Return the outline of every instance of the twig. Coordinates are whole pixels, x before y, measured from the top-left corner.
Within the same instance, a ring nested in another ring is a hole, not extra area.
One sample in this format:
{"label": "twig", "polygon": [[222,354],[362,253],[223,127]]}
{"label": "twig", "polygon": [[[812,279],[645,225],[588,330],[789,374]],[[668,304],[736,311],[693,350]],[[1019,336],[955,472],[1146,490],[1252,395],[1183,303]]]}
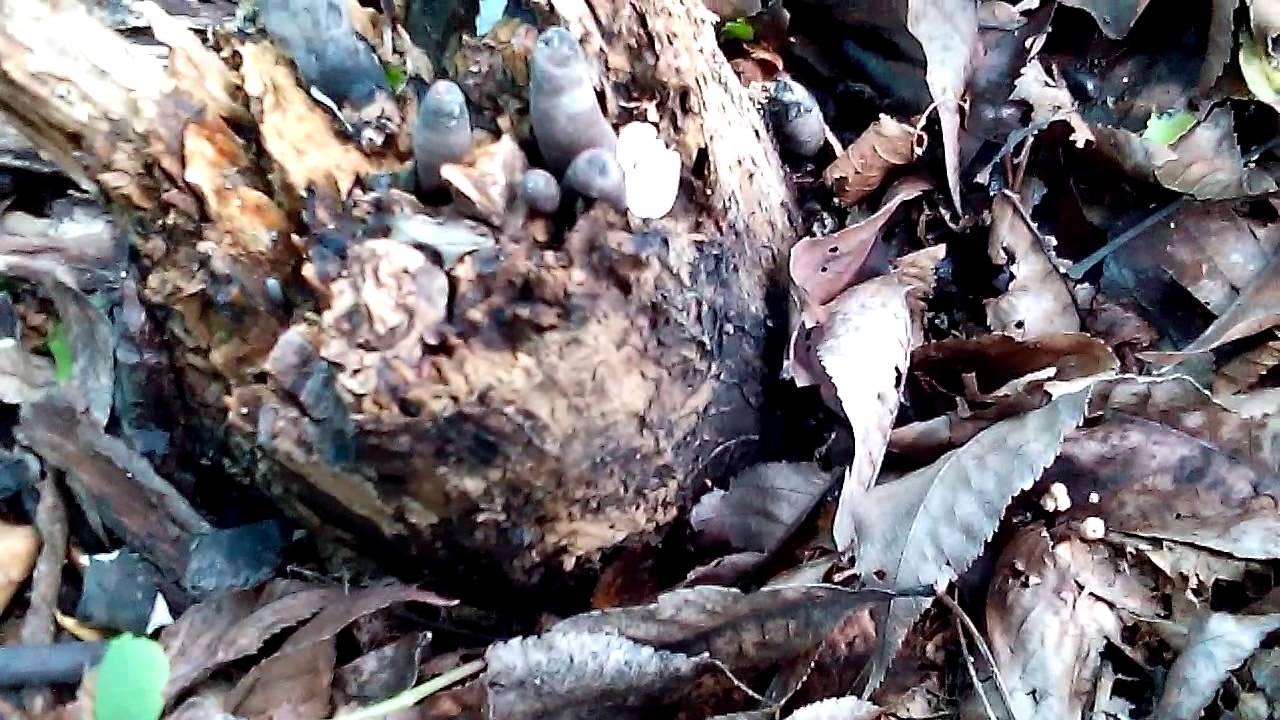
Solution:
{"label": "twig", "polygon": [[953,617],[953,622],[957,631],[966,669],[969,675],[975,691],[981,701],[987,716],[990,720],[998,720],[986,694],[986,690],[978,677],[966,638],[966,631],[961,626],[960,622]]}
{"label": "twig", "polygon": [[[1158,209],[1146,218],[1106,243],[1103,247],[1086,257],[1070,269],[1067,274],[1074,280],[1080,280],[1087,271],[1110,254],[1156,223],[1166,218],[1181,207],[1190,196],[1182,195]],[[1247,165],[1255,161],[1262,155],[1280,145],[1280,137],[1276,137],[1255,148],[1243,158],[1242,165]]]}
{"label": "twig", "polygon": [[1067,275],[1074,280],[1080,280],[1088,270],[1112,253],[1157,223],[1168,217],[1179,209],[1186,200],[1188,196],[1181,196],[1163,206],[1144,219],[1118,235],[1096,251],[1077,263],[1068,271]]}
{"label": "twig", "polygon": [[974,642],[990,668],[992,675],[1009,717],[1013,720],[1018,720],[1012,704],[1010,696],[990,648],[970,618],[955,600],[942,591],[937,593],[936,597],[954,613],[968,631]]}
{"label": "twig", "polygon": [[[47,472],[39,487],[39,499],[35,514],[35,524],[41,536],[42,546],[33,572],[29,608],[23,619],[20,635],[20,644],[30,646],[47,646],[54,638],[54,614],[61,583],[62,568],[67,556],[68,528],[65,505],[53,474]],[[52,706],[52,695],[47,688],[32,688],[23,693],[24,703],[28,711],[38,715]]]}
{"label": "twig", "polygon": [[421,684],[385,700],[344,715],[337,716],[332,720],[370,720],[383,717],[392,713],[412,707],[424,699],[454,684],[482,671],[486,666],[484,660],[475,660],[452,669]]}
{"label": "twig", "polygon": [[34,687],[60,683],[78,683],[85,669],[97,663],[104,651],[106,643],[73,641],[53,644],[0,647],[0,687]]}

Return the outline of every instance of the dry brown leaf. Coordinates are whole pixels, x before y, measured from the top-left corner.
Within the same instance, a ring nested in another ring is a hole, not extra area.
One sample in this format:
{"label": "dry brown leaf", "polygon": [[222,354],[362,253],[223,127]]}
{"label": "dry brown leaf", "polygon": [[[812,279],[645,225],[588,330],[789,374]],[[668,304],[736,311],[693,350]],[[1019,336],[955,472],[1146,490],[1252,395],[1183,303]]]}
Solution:
{"label": "dry brown leaf", "polygon": [[1106,35],[1113,39],[1123,38],[1132,27],[1150,0],[1063,0],[1063,4],[1085,10],[1092,16]]}
{"label": "dry brown leaf", "polygon": [[1280,365],[1280,336],[1273,331],[1269,336],[1271,338],[1259,346],[1238,355],[1219,369],[1213,384],[1213,392],[1215,396],[1229,396],[1252,389],[1270,370]]}
{"label": "dry brown leaf", "polygon": [[823,178],[839,202],[849,205],[856,204],[873,192],[893,169],[911,163],[918,154],[924,150],[925,135],[912,126],[882,114],[834,161],[824,171]]}
{"label": "dry brown leaf", "polygon": [[1246,419],[1263,419],[1275,417],[1280,417],[1280,388],[1264,388],[1248,393],[1226,396],[1216,396],[1215,401]]}
{"label": "dry brown leaf", "polygon": [[304,720],[329,717],[331,708],[331,687],[336,659],[336,641],[331,637],[309,645],[306,649],[279,653],[265,660],[254,668],[227,696],[226,703],[235,715],[251,719],[290,720]]}
{"label": "dry brown leaf", "polygon": [[390,697],[413,686],[417,680],[424,651],[430,643],[431,632],[411,632],[398,639],[373,649],[339,668],[335,672],[335,685],[345,697],[364,703],[373,703]]}
{"label": "dry brown leaf", "polygon": [[1236,302],[1219,316],[1201,336],[1183,350],[1187,353],[1211,350],[1232,341],[1258,333],[1280,324],[1280,252],[1275,252],[1265,267],[1261,269],[1250,284],[1242,290]]}
{"label": "dry brown leaf", "polygon": [[919,42],[927,60],[926,81],[937,110],[941,127],[948,184],[955,209],[960,210],[960,157],[959,136],[961,99],[965,94],[972,69],[972,59],[978,40],[977,4],[971,0],[908,0],[907,27]]}
{"label": "dry brown leaf", "polygon": [[170,663],[170,675],[164,691],[165,698],[170,701],[223,665],[255,653],[272,636],[314,615],[341,595],[340,588],[307,586],[277,580],[261,589],[234,591],[193,606],[161,633],[161,641]]}
{"label": "dry brown leaf", "polygon": [[1154,269],[1166,273],[1191,293],[1216,315],[1222,315],[1238,298],[1239,292],[1250,284],[1264,269],[1269,261],[1280,249],[1280,237],[1275,226],[1240,217],[1229,203],[1184,203],[1179,211],[1167,223],[1158,223],[1118,250],[1109,260],[1141,277]]}
{"label": "dry brown leaf", "polygon": [[1025,100],[1032,108],[1032,127],[1043,127],[1056,120],[1066,120],[1072,127],[1071,141],[1079,148],[1096,139],[1087,124],[1078,111],[1075,98],[1060,78],[1050,77],[1039,60],[1033,58],[1023,67],[1014,83],[1014,88],[1009,100]]}
{"label": "dry brown leaf", "polygon": [[[1192,436],[1148,420],[1122,416],[1073,434],[1061,447],[1061,457],[1045,475],[1045,482],[1062,482],[1076,503],[1061,519],[1095,516],[1104,521],[1107,530],[1117,530],[1143,537],[1192,544],[1244,559],[1268,560],[1280,554],[1275,538],[1280,536],[1280,477],[1233,459],[1219,449]],[[1099,502],[1078,502],[1095,494]]]}
{"label": "dry brown leaf", "polygon": [[[994,263],[1003,264],[1012,254],[1012,261],[1009,268],[1014,277],[1005,293],[996,299],[985,301],[988,323],[992,330],[1005,333],[1020,339],[1033,339],[1059,333],[1077,332],[1080,328],[1080,317],[1065,280],[1051,260],[1038,231],[1029,224],[1030,218],[1019,211],[1014,199],[1002,194],[993,198],[989,253]],[[1035,204],[1031,191],[1024,191],[1021,202],[1027,213]]]}
{"label": "dry brown leaf", "polygon": [[756,551],[767,555],[777,549],[805,518],[832,485],[833,477],[813,463],[767,463],[753,466],[734,477],[727,491],[714,491],[703,496],[691,511],[690,522],[698,533],[713,541],[726,542],[736,550]]}
{"label": "dry brown leaf", "polygon": [[1198,90],[1203,94],[1208,92],[1222,74],[1234,48],[1233,15],[1239,0],[1212,0],[1212,13],[1207,33],[1208,37],[1204,62],[1201,67],[1198,85]]}
{"label": "dry brown leaf", "polygon": [[654,604],[604,610],[583,614],[560,622],[552,628],[552,633],[609,632],[620,634],[638,642],[691,656],[707,653],[730,669],[757,670],[797,655],[817,644],[848,614],[871,603],[883,603],[893,595],[879,590],[852,590],[831,585],[790,585],[765,588],[749,594],[729,588],[706,586],[664,592]]}
{"label": "dry brown leaf", "polygon": [[[996,424],[929,466],[855,496],[841,498],[840,512],[846,513],[854,530],[856,562],[854,568],[866,582],[881,582],[890,588],[945,585],[967,570],[996,529],[1007,505],[1017,493],[1030,487],[1054,460],[1064,437],[1084,419],[1086,393],[1078,392],[1058,398],[1038,410]],[[931,602],[927,599],[897,598],[891,600],[870,670],[868,692],[880,685],[907,632]]]}
{"label": "dry brown leaf", "polygon": [[1208,705],[1230,672],[1245,662],[1268,634],[1280,628],[1280,614],[1249,616],[1214,612],[1206,614],[1190,631],[1186,646],[1171,667],[1153,715],[1157,720],[1195,720]]}
{"label": "dry brown leaf", "polygon": [[1124,414],[1156,421],[1218,447],[1238,460],[1272,472],[1280,472],[1280,417],[1253,417],[1222,405],[1189,378],[1175,376],[1162,378],[1124,377],[1098,382],[1090,388],[1090,413],[1107,412]]}
{"label": "dry brown leaf", "polygon": [[1228,104],[1213,107],[1200,122],[1168,147],[1144,139],[1129,130],[1097,125],[1093,129],[1098,148],[1113,159],[1127,172],[1133,176],[1203,200],[1251,197],[1277,191],[1277,180],[1263,169],[1246,165],[1235,135],[1233,112]]}
{"label": "dry brown leaf", "polygon": [[462,210],[499,228],[507,216],[508,207],[515,198],[527,163],[524,153],[511,135],[504,135],[497,141],[474,149],[470,158],[462,163],[445,163],[439,172]]}
{"label": "dry brown leaf", "polygon": [[0,613],[4,612],[16,592],[26,581],[33,570],[40,547],[40,535],[33,526],[18,525],[0,521]]}
{"label": "dry brown leaf", "polygon": [[1073,536],[1055,539],[1039,524],[1020,529],[1003,551],[988,592],[986,622],[991,649],[1012,701],[1014,716],[1024,720],[1052,720],[1081,716],[1100,669],[1100,651],[1107,640],[1120,644],[1121,621],[1115,607],[1152,617],[1160,610],[1154,588],[1144,586],[1127,568],[1123,557],[1115,557],[1103,544],[1087,543]]}
{"label": "dry brown leaf", "polygon": [[599,632],[555,632],[540,636],[517,638],[491,645],[485,653],[487,698],[485,717],[496,720],[575,720],[589,715],[629,720],[650,717],[654,707],[679,699],[708,665],[707,660],[655,649],[614,634]]}
{"label": "dry brown leaf", "polygon": [[[830,317],[822,327],[823,336],[817,347],[817,359],[834,386],[840,406],[850,426],[854,440],[854,458],[844,479],[840,507],[844,507],[847,498],[863,492],[873,484],[877,478],[897,412],[910,354],[920,329],[914,327],[907,300],[908,288],[893,275],[869,280],[847,291],[833,302]],[[854,538],[847,513],[838,512],[833,529],[837,549],[845,551]]]}
{"label": "dry brown leaf", "polygon": [[821,318],[819,307],[829,304],[858,281],[863,264],[882,231],[902,203],[923,193],[930,187],[930,183],[922,177],[908,177],[890,187],[877,213],[857,223],[826,237],[801,239],[791,250],[789,264],[792,283],[800,289],[807,303],[806,312],[812,319]]}
{"label": "dry brown leaf", "polygon": [[54,365],[50,360],[27,351],[13,338],[0,339],[0,402],[13,405],[18,405],[38,399],[58,387]]}

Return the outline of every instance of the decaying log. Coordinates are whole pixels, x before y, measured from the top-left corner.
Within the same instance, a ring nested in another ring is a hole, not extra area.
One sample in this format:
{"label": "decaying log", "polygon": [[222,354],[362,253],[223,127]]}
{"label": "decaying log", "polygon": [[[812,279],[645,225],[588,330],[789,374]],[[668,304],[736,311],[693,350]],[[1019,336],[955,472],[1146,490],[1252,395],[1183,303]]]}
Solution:
{"label": "decaying log", "polygon": [[[154,8],[144,10],[158,39],[171,47],[167,63],[137,50],[84,13],[76,0],[0,0],[0,110],[73,177],[100,192],[135,232],[139,294],[171,339],[177,372],[193,411],[189,427],[222,428],[226,469],[278,495],[298,518],[352,541],[376,540],[433,570],[459,550],[500,562],[517,582],[533,581],[550,560],[570,566],[628,538],[652,536],[676,515],[697,480],[736,461],[757,432],[774,271],[793,236],[794,209],[779,161],[754,104],[717,47],[713,17],[695,0],[553,0],[552,9],[600,63],[601,88],[613,123],[648,118],[682,157],[684,191],[669,219],[641,225],[600,204],[580,217],[560,242],[541,246],[520,227],[499,233],[455,220],[416,219],[484,239],[494,248],[462,257],[444,273],[415,246],[369,235],[357,210],[364,177],[400,167],[406,153],[403,134],[370,156],[359,150],[295,81],[290,65],[262,38],[227,37],[219,55]],[[336,267],[323,267],[314,248],[336,233],[348,243]]]}

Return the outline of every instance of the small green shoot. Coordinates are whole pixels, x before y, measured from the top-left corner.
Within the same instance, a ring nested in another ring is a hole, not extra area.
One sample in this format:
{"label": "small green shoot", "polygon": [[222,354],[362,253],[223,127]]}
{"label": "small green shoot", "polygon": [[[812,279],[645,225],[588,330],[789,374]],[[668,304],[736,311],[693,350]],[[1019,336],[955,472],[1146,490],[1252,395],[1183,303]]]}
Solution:
{"label": "small green shoot", "polygon": [[725,23],[721,29],[720,35],[722,40],[736,40],[744,42],[749,42],[755,39],[755,32],[753,26],[745,19],[736,19]]}
{"label": "small green shoot", "polygon": [[397,66],[389,65],[384,68],[385,77],[394,94],[399,93],[404,86],[407,80],[407,73],[405,69]]}
{"label": "small green shoot", "polygon": [[1142,134],[1143,139],[1166,147],[1171,145],[1188,132],[1195,124],[1197,120],[1195,115],[1186,111],[1172,111],[1167,113],[1151,115]]}
{"label": "small green shoot", "polygon": [[169,663],[160,644],[148,638],[125,634],[116,637],[108,643],[102,660],[97,669],[95,689],[94,720],[157,720],[164,709],[163,689],[169,677]]}
{"label": "small green shoot", "polygon": [[54,362],[56,380],[61,383],[69,381],[72,375],[73,353],[72,347],[64,326],[61,322],[55,320],[50,323],[45,341],[46,347]]}

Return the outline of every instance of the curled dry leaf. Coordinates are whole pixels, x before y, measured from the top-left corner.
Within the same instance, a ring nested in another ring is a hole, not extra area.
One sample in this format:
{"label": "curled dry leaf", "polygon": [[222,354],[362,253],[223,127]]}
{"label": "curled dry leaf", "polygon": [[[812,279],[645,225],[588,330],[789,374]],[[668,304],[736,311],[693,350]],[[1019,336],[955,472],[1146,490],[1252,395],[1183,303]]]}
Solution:
{"label": "curled dry leaf", "polygon": [[1213,612],[1205,615],[1191,629],[1186,646],[1171,667],[1153,716],[1161,720],[1195,720],[1208,705],[1230,672],[1244,663],[1257,649],[1266,636],[1280,628],[1280,614],[1252,616]]}
{"label": "curled dry leaf", "polygon": [[824,171],[823,178],[839,202],[849,205],[856,204],[873,192],[894,168],[909,164],[924,148],[925,136],[914,127],[882,114],[834,161]]}
{"label": "curled dry leaf", "polygon": [[826,305],[857,282],[864,262],[885,226],[902,203],[920,195],[930,187],[929,181],[920,177],[910,177],[896,183],[891,187],[877,212],[864,220],[826,237],[801,239],[792,249],[789,264],[792,282],[802,291],[808,306],[806,311],[813,319],[820,316],[819,307]]}
{"label": "curled dry leaf", "polygon": [[[846,615],[863,606],[888,600],[893,594],[880,590],[852,590],[832,585],[793,585],[766,588],[747,594],[728,588],[705,586],[671,591],[660,596],[654,604],[597,611],[566,619],[553,627],[551,633],[614,632],[644,644],[693,656],[706,653],[732,670],[759,669],[798,655],[824,638]],[[916,593],[920,588],[907,588]]]}
{"label": "curled dry leaf", "polygon": [[1059,78],[1050,77],[1038,59],[1031,59],[1023,68],[1015,81],[1009,100],[1023,100],[1032,106],[1032,127],[1042,127],[1056,120],[1066,120],[1072,127],[1072,140],[1078,148],[1095,139],[1086,122],[1077,111],[1076,101],[1064,82]]}
{"label": "curled dry leaf", "polygon": [[1159,608],[1153,589],[1144,586],[1106,546],[1069,537],[1056,541],[1038,524],[1020,529],[1002,553],[988,593],[986,621],[991,649],[1012,701],[1014,716],[1024,720],[1049,720],[1081,716],[1100,669],[1102,647],[1107,640],[1120,643],[1121,622],[1115,607],[1155,616]]}
{"label": "curled dry leaf", "polygon": [[954,402],[959,407],[947,414],[894,428],[889,449],[897,452],[931,457],[967,441],[983,429],[1000,420],[1041,406],[1051,398],[1045,386],[1051,382],[1065,382],[1113,371],[1118,368],[1118,361],[1104,342],[1080,333],[1065,333],[1024,341],[1005,335],[987,335],[972,339],[956,338],[927,344],[912,354],[912,371],[951,396],[939,398],[938,403]]}
{"label": "curled dry leaf", "polygon": [[1020,339],[1032,339],[1058,333],[1079,331],[1080,325],[1079,314],[1065,280],[1053,263],[1043,242],[1047,240],[1032,224],[1029,213],[1035,202],[1030,191],[1024,191],[1021,201],[1003,194],[993,198],[989,253],[993,261],[1002,265],[1012,254],[1012,261],[1009,267],[1013,277],[1006,292],[996,299],[985,301],[988,323],[992,330],[1005,333]]}
{"label": "curled dry leaf", "polygon": [[715,491],[704,496],[692,510],[690,520],[696,530],[707,538],[729,543],[736,550],[756,551],[767,555],[781,545],[804,519],[831,486],[833,477],[813,463],[767,463],[754,466],[732,478],[728,491]]}
{"label": "curled dry leaf", "polygon": [[463,211],[496,227],[502,225],[510,205],[516,197],[527,162],[524,153],[511,135],[503,135],[498,141],[476,148],[464,163],[445,163],[440,169],[440,175]]}
{"label": "curled dry leaf", "polygon": [[625,719],[649,717],[653,707],[679,698],[708,665],[706,660],[658,650],[611,633],[565,631],[534,637],[517,638],[491,645],[485,653],[487,698],[486,717],[496,720],[573,720],[589,715]]}
{"label": "curled dry leaf", "polygon": [[1242,198],[1256,196],[1276,191],[1278,186],[1275,178],[1263,169],[1247,166],[1235,136],[1233,112],[1228,104],[1213,107],[1204,118],[1189,131],[1167,147],[1127,130],[1105,126],[1095,126],[1093,130],[1099,150],[1113,159],[1129,174],[1201,200]]}
{"label": "curled dry leaf", "polygon": [[942,127],[942,151],[946,158],[947,186],[951,188],[951,200],[960,210],[960,100],[969,84],[974,48],[978,43],[978,5],[971,0],[909,0],[906,9],[906,26],[923,48],[925,61],[924,79],[938,111],[938,120]]}
{"label": "curled dry leaf", "polygon": [[1100,502],[1076,505],[1061,518],[1100,517],[1108,528],[1148,538],[1193,544],[1240,558],[1261,560],[1274,559],[1280,552],[1274,539],[1280,535],[1280,477],[1234,459],[1214,445],[1150,420],[1121,416],[1073,434],[1062,446],[1060,458],[1046,474],[1045,481],[1064,483],[1072,498],[1085,498],[1096,492]]}
{"label": "curled dry leaf", "polygon": [[[930,465],[854,497],[842,497],[839,512],[847,515],[856,535],[854,570],[868,582],[876,580],[893,589],[942,585],[967,570],[996,529],[1008,503],[1018,493],[1032,486],[1057,455],[1063,438],[1083,421],[1087,394],[1078,392],[1057,398],[1044,407],[994,425]],[[870,668],[868,691],[878,688],[910,627],[929,605],[927,598],[896,598],[890,601],[888,613]]]}
{"label": "curled dry leaf", "polygon": [[959,145],[960,107],[972,70],[972,58],[978,41],[978,26],[977,5],[971,0],[907,0],[907,27],[919,42],[927,61],[925,78],[937,110],[941,128],[948,185],[955,208],[960,209],[960,149]]}

